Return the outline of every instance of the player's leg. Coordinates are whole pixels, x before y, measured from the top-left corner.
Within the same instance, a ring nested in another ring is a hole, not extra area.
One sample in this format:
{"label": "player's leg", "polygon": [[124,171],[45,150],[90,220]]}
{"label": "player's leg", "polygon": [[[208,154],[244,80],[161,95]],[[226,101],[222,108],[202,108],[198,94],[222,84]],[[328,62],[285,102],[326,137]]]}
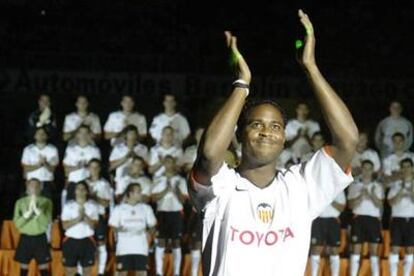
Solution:
{"label": "player's leg", "polygon": [[359,269],[360,263],[360,259],[362,244],[364,240],[364,236],[363,235],[364,231],[364,227],[363,223],[364,221],[364,217],[360,216],[356,216],[353,220],[351,226],[351,245],[350,268],[350,275],[353,276],[357,276]]}
{"label": "player's leg", "polygon": [[341,227],[340,220],[337,218],[331,218],[328,222],[329,224],[327,228],[327,237],[326,241],[327,247],[328,245],[327,251],[329,255],[330,263],[331,275],[334,276],[339,276],[340,268],[340,260],[339,251],[341,231]]}
{"label": "player's leg", "polygon": [[378,252],[378,243],[370,243],[369,246],[370,259],[371,271],[371,275],[374,276],[379,276],[380,274],[380,266]]}
{"label": "player's leg", "polygon": [[76,265],[75,267],[69,267],[65,266],[64,269],[65,274],[63,275],[68,276],[75,276],[77,273],[77,269]]}
{"label": "player's leg", "polygon": [[17,246],[14,258],[14,260],[20,264],[20,275],[24,276],[28,275],[28,267],[30,262],[33,257],[33,253],[32,249],[30,236],[22,234],[20,237],[19,242]]}
{"label": "player's leg", "polygon": [[82,268],[83,273],[82,276],[91,276],[92,274],[92,268],[95,262],[96,244],[95,239],[94,241],[93,237],[89,237],[89,238],[82,239],[80,242],[80,248],[82,253],[80,257],[80,261]]}
{"label": "player's leg", "polygon": [[311,254],[310,258],[311,262],[311,274],[312,276],[316,276],[318,275],[320,260],[320,256],[322,252],[324,243],[323,231],[324,229],[323,221],[321,218],[317,218],[313,221],[311,231],[311,250],[310,248]]}
{"label": "player's leg", "polygon": [[98,276],[104,275],[106,266],[107,258],[106,238],[107,232],[107,223],[105,218],[102,214],[101,216],[100,214],[98,224],[95,231],[95,237],[98,243],[98,247],[97,251],[98,255]]}
{"label": "player's leg", "polygon": [[404,234],[405,232],[404,243],[405,249],[404,266],[404,270],[403,275],[405,276],[409,276],[411,273],[412,268],[413,264],[414,242],[414,218],[411,218],[407,221],[406,221]]}
{"label": "player's leg", "polygon": [[50,250],[47,237],[46,238],[46,234],[42,234],[44,235],[37,236],[35,239],[35,243],[33,245],[36,247],[32,249],[34,251],[34,255],[36,262],[37,262],[39,271],[41,276],[45,276],[49,275],[49,263],[51,260]]}
{"label": "player's leg", "polygon": [[191,239],[191,276],[197,276],[198,274],[200,263],[201,258],[202,236],[202,215],[200,214],[196,214],[193,216],[194,222],[194,226],[192,230]]}
{"label": "player's leg", "polygon": [[323,250],[323,246],[320,246],[314,245],[312,246],[311,247],[311,275],[313,276],[317,276],[319,271],[320,257],[321,254]]}
{"label": "player's leg", "polygon": [[163,275],[163,261],[164,255],[167,239],[167,229],[166,220],[165,220],[167,216],[164,212],[158,212],[157,216],[158,220],[157,231],[158,232],[157,241],[155,252],[155,257],[156,275]]}
{"label": "player's leg", "polygon": [[172,248],[174,267],[174,276],[177,275],[181,275],[180,271],[181,271],[182,252],[181,251],[181,241],[183,226],[184,221],[181,212],[173,212],[169,217],[170,221],[169,224],[171,228],[170,236],[172,240]]}
{"label": "player's leg", "polygon": [[413,259],[414,247],[412,246],[408,246],[410,247],[405,247],[405,253],[403,265],[403,276],[410,276],[413,264]]}
{"label": "player's leg", "polygon": [[82,276],[90,276],[94,275],[92,273],[92,266],[87,266],[89,267],[82,266],[83,273]]}
{"label": "player's leg", "polygon": [[379,276],[380,274],[380,266],[378,252],[378,245],[382,242],[381,223],[381,219],[379,218],[374,217],[370,217],[370,221],[368,221],[367,228],[367,236],[369,244],[370,261],[371,265],[371,275],[374,276]]}
{"label": "player's leg", "polygon": [[402,244],[402,231],[401,233],[402,228],[401,228],[403,223],[402,219],[396,218],[392,218],[390,225],[391,243],[391,250],[389,256],[389,264],[390,276],[397,276],[398,272],[399,255],[400,247]]}
{"label": "player's leg", "polygon": [[176,275],[180,275],[182,255],[181,250],[181,240],[179,239],[174,239],[172,242],[172,248],[174,267],[174,276]]}

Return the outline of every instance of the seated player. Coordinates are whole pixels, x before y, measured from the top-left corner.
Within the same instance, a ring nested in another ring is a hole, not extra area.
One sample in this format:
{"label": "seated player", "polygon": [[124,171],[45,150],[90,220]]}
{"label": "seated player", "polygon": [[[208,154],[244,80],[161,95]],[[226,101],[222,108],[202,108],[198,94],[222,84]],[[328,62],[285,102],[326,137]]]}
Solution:
{"label": "seated player", "polygon": [[94,201],[89,199],[89,190],[88,185],[84,180],[75,184],[75,199],[67,201],[63,207],[62,213],[61,215],[62,225],[65,232],[65,236],[62,242],[62,260],[66,276],[72,276],[76,274],[78,261],[80,263],[83,272],[82,276],[92,276],[91,270],[95,262],[96,243],[94,238],[95,230],[99,217],[99,210],[97,205]]}
{"label": "seated player", "polygon": [[126,189],[125,194],[125,199],[121,204],[117,205],[111,214],[109,221],[109,225],[115,229],[116,233],[116,268],[119,276],[126,276],[129,271],[133,271],[136,275],[143,276],[147,275],[148,255],[150,239],[155,233],[156,218],[151,207],[142,201],[141,186],[137,183],[130,183]]}
{"label": "seated player", "polygon": [[339,252],[341,228],[339,217],[341,213],[345,208],[346,204],[346,197],[344,192],[341,192],[333,202],[324,210],[320,216],[313,221],[311,233],[311,275],[315,276],[319,275],[318,272],[320,260],[320,256],[325,246],[326,252],[330,257],[331,276],[339,276],[340,268],[340,261]]}
{"label": "seated player", "polygon": [[383,207],[384,189],[382,184],[375,180],[374,175],[374,163],[369,160],[364,160],[362,163],[361,174],[349,187],[348,199],[349,205],[352,210],[354,216],[351,225],[351,235],[352,251],[350,263],[351,271],[351,276],[355,276],[358,274],[361,251],[362,246],[365,242],[369,243],[369,247],[372,276],[379,276],[380,266],[379,267],[378,246],[382,241],[381,230],[381,220]]}
{"label": "seated player", "polygon": [[41,189],[41,184],[39,180],[35,179],[29,179],[26,184],[27,189],[26,191],[27,195],[16,201],[14,211],[13,221],[20,234],[20,237],[15,254],[14,260],[20,264],[20,275],[24,276],[28,275],[28,267],[31,260],[35,259],[39,268],[41,276],[45,276],[49,275],[48,269],[48,265],[51,260],[50,250],[46,234],[48,230],[48,226],[51,222],[52,216],[52,204],[51,200],[40,195]]}
{"label": "seated player", "polygon": [[176,162],[174,157],[170,156],[166,156],[163,160],[163,164],[165,171],[163,175],[154,179],[154,187],[152,191],[152,198],[157,203],[158,233],[158,243],[155,254],[156,266],[156,275],[163,275],[163,261],[164,251],[168,240],[172,241],[172,248],[174,263],[174,275],[180,275],[181,257],[181,240],[183,224],[183,204],[187,198],[188,194],[186,180],[176,172]]}

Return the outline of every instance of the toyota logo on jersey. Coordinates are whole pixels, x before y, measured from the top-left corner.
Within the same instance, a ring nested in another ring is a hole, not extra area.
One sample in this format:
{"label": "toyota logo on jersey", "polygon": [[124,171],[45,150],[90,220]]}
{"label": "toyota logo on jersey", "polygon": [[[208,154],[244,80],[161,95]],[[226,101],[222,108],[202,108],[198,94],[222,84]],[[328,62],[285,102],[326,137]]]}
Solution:
{"label": "toyota logo on jersey", "polygon": [[273,215],[273,210],[271,206],[269,204],[265,203],[261,203],[257,206],[256,210],[258,218],[264,223],[269,223],[272,221]]}

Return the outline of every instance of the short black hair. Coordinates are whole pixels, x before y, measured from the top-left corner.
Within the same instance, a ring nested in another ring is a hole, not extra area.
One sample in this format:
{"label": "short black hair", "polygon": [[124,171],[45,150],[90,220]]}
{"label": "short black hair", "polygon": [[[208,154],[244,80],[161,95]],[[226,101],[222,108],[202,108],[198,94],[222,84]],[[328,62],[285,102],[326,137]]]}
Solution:
{"label": "short black hair", "polygon": [[404,134],[400,132],[397,132],[392,135],[392,139],[394,139],[396,137],[401,137],[404,141],[405,139],[405,135]]}
{"label": "short black hair", "polygon": [[134,187],[139,187],[141,192],[142,192],[142,188],[141,184],[137,182],[135,182],[128,184],[128,185],[125,190],[123,195],[124,199],[125,197],[129,197],[129,196],[132,191]]}
{"label": "short black hair", "polygon": [[90,131],[91,133],[91,128],[87,125],[86,124],[82,124],[77,128],[76,132],[78,132],[82,129],[87,129],[89,133]]}
{"label": "short black hair", "polygon": [[413,168],[414,164],[414,163],[412,159],[410,158],[406,158],[400,161],[400,166],[404,165],[402,164],[405,163],[409,163]]}
{"label": "short black hair", "polygon": [[361,166],[363,166],[365,164],[369,164],[373,167],[374,167],[374,163],[370,160],[369,159],[365,159],[361,162]]}
{"label": "short black hair", "polygon": [[92,164],[93,163],[98,163],[100,166],[102,164],[101,160],[97,158],[95,158],[91,159],[88,163],[88,166]]}
{"label": "short black hair", "polygon": [[138,128],[134,125],[131,124],[127,125],[124,129],[124,133],[126,133],[130,131],[134,131],[138,133]]}
{"label": "short black hair", "polygon": [[286,126],[287,120],[286,113],[284,109],[276,102],[270,99],[265,99],[255,98],[257,99],[252,99],[247,101],[244,106],[239,118],[237,125],[237,129],[236,134],[237,138],[240,139],[241,135],[247,124],[247,121],[250,114],[253,109],[258,106],[267,104],[272,106],[277,109],[281,113],[284,125],[285,126]]}
{"label": "short black hair", "polygon": [[319,131],[315,132],[312,136],[311,139],[313,139],[317,136],[319,135],[320,136],[324,139],[325,139],[325,137],[321,131]]}

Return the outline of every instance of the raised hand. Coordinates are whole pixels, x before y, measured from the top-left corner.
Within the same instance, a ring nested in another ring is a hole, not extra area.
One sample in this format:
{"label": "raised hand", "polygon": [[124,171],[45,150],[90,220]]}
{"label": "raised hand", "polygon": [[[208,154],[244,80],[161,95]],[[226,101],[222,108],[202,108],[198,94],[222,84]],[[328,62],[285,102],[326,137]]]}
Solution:
{"label": "raised hand", "polygon": [[238,50],[237,41],[237,37],[233,35],[230,31],[225,31],[226,43],[231,52],[231,57],[234,62],[236,68],[237,74],[238,79],[241,79],[250,84],[251,78],[251,73],[249,68],[245,60]]}
{"label": "raised hand", "polygon": [[315,56],[315,40],[314,29],[312,24],[307,14],[305,13],[300,9],[298,13],[299,18],[306,31],[305,44],[303,51],[302,56],[300,59],[300,63],[307,67],[311,66],[316,65]]}

